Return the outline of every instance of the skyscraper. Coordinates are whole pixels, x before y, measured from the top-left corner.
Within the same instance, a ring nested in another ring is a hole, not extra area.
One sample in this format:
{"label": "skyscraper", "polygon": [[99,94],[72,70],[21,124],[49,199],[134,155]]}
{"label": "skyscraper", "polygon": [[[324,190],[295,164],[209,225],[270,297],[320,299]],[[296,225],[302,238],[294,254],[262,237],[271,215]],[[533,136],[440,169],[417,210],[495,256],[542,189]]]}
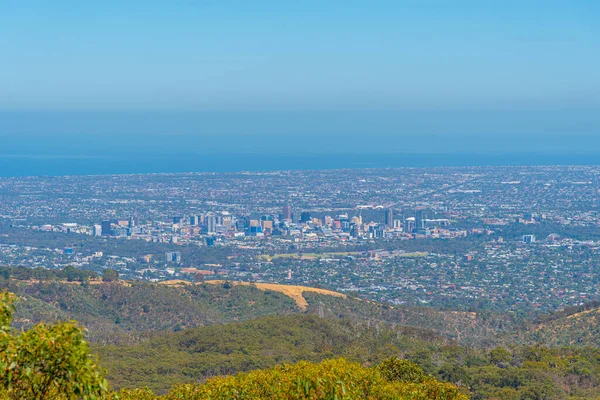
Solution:
{"label": "skyscraper", "polygon": [[171,262],[180,263],[181,261],[181,252],[166,252],[165,255],[166,262]]}
{"label": "skyscraper", "polygon": [[291,207],[288,205],[284,205],[282,208],[283,219],[286,220],[292,219],[291,218]]}
{"label": "skyscraper", "polygon": [[216,233],[217,219],[218,218],[214,215],[209,215],[206,217],[207,231],[209,233]]}
{"label": "skyscraper", "polygon": [[104,236],[110,236],[111,234],[112,227],[111,226],[111,222],[108,220],[106,220],[101,222],[101,234]]}
{"label": "skyscraper", "polygon": [[350,225],[350,235],[351,237],[358,238],[360,234],[360,229],[358,225],[353,223],[353,224]]}
{"label": "skyscraper", "polygon": [[234,221],[233,216],[229,215],[224,215],[222,221],[222,225],[226,227],[229,230],[233,228],[234,226]]}
{"label": "skyscraper", "polygon": [[392,208],[388,208],[385,213],[385,227],[389,229],[392,229],[393,227],[393,212]]}
{"label": "skyscraper", "polygon": [[409,233],[413,233],[411,232],[415,231],[415,218],[411,217],[408,217],[404,222],[404,232]]}
{"label": "skyscraper", "polygon": [[312,220],[310,212],[302,212],[300,222],[308,222]]}
{"label": "skyscraper", "polygon": [[95,236],[101,236],[102,234],[102,226],[98,224],[94,224],[92,230],[92,235]]}
{"label": "skyscraper", "polygon": [[424,225],[423,224],[423,210],[417,210],[415,213],[415,230],[418,230],[416,231],[423,229]]}

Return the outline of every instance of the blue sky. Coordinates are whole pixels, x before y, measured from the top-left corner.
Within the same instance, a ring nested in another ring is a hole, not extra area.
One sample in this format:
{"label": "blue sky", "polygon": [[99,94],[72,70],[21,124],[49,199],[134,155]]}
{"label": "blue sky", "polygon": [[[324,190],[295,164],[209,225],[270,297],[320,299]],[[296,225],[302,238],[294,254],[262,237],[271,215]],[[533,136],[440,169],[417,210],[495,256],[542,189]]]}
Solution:
{"label": "blue sky", "polygon": [[559,110],[567,115],[595,114],[600,108],[600,2],[592,0],[466,1],[309,1],[293,2],[271,1],[57,1],[0,1],[0,111],[151,110],[176,111],[297,110],[523,110]]}
{"label": "blue sky", "polygon": [[209,153],[393,153],[530,152],[580,154],[600,154],[600,2],[596,0],[542,0],[280,1],[84,1],[0,0],[0,157],[18,154],[92,154],[116,151],[156,153],[189,151]]}

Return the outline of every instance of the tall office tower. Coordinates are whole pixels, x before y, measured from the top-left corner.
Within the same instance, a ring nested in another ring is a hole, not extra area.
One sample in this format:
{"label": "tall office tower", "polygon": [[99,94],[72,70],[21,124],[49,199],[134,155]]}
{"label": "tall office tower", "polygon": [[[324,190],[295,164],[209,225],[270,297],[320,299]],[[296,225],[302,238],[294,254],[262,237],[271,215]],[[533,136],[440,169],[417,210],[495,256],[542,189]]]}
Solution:
{"label": "tall office tower", "polygon": [[370,225],[369,228],[369,236],[372,238],[379,238],[383,237],[383,230],[381,226],[377,225]]}
{"label": "tall office tower", "polygon": [[415,227],[414,229],[418,231],[419,230],[423,229],[424,225],[423,227],[424,220],[423,222],[423,211],[421,210],[417,210],[415,213]]}
{"label": "tall office tower", "polygon": [[181,252],[166,252],[165,254],[165,258],[166,262],[171,262],[180,263],[181,261]]}
{"label": "tall office tower", "polygon": [[273,228],[273,221],[271,220],[262,220],[261,223],[261,227],[264,233],[265,232],[272,232]]}
{"label": "tall office tower", "polygon": [[193,216],[190,217],[190,222],[189,220],[190,225],[194,226],[198,225],[198,216],[193,215]]}
{"label": "tall office tower", "polygon": [[291,207],[288,205],[284,205],[282,208],[283,219],[286,220],[292,219],[291,218]]}
{"label": "tall office tower", "polygon": [[111,222],[108,220],[106,220],[101,222],[101,234],[104,236],[110,236],[111,234],[112,227],[111,226]]}
{"label": "tall office tower", "polygon": [[182,217],[180,216],[174,216],[173,219],[173,224],[180,224],[182,220]]}
{"label": "tall office tower", "polygon": [[524,235],[522,239],[524,243],[531,243],[536,242],[536,238],[535,235],[531,234],[527,234],[529,235]]}
{"label": "tall office tower", "polygon": [[350,227],[350,236],[356,238],[360,237],[359,236],[359,226],[356,224],[351,224]]}
{"label": "tall office tower", "polygon": [[95,236],[101,236],[102,234],[102,226],[98,224],[94,224],[92,230],[92,235]]}
{"label": "tall office tower", "polygon": [[388,208],[385,213],[385,224],[386,228],[391,229],[393,228],[393,212],[392,208]]}
{"label": "tall office tower", "polygon": [[311,217],[310,212],[302,212],[300,222],[307,222],[311,221],[312,218]]}
{"label": "tall office tower", "polygon": [[404,232],[406,233],[410,233],[414,231],[415,229],[415,219],[411,217],[408,217],[404,222]]}
{"label": "tall office tower", "polygon": [[217,219],[218,218],[214,215],[209,215],[207,216],[206,217],[207,231],[209,234],[212,233],[216,233]]}

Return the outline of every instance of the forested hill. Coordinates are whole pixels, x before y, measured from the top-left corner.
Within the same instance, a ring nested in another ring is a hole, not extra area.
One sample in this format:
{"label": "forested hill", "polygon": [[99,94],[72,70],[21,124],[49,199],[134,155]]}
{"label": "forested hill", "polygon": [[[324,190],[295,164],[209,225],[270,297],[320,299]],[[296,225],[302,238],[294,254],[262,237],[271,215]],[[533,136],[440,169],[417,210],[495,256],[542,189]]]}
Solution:
{"label": "forested hill", "polygon": [[101,365],[108,369],[108,378],[115,387],[148,387],[163,392],[175,383],[192,382],[216,375],[230,375],[239,372],[270,367],[277,364],[295,362],[302,360],[317,362],[324,359],[342,356],[351,360],[374,365],[388,357],[406,352],[413,352],[417,349],[430,350],[452,345],[452,342],[428,330],[401,327],[393,329],[383,324],[359,323],[355,321],[323,319],[315,315],[296,315],[263,317],[246,322],[187,329],[181,332],[162,334],[149,341],[133,346],[93,346],[93,350],[99,352]]}
{"label": "forested hill", "polygon": [[429,331],[411,328],[391,327],[387,324],[325,319],[313,315],[266,316],[247,322],[190,329],[175,333],[165,333],[147,342],[132,346],[93,346],[93,350],[98,352],[100,365],[108,369],[108,378],[114,387],[148,387],[159,393],[167,391],[174,383],[201,382],[207,377],[265,368],[278,364],[306,360],[314,362],[340,356],[367,366],[377,365],[389,357],[399,357],[416,363],[428,374],[439,380],[454,383],[474,400],[491,399],[514,400],[537,399],[596,399],[600,390],[600,350],[567,348],[555,349],[536,347],[497,348],[482,350],[460,346]]}
{"label": "forested hill", "polygon": [[[172,286],[148,283],[115,281],[105,282],[84,277],[81,282],[64,280],[62,276],[49,276],[43,279],[20,279],[0,277],[0,288],[18,294],[13,327],[27,328],[40,321],[75,319],[87,329],[87,336],[114,387],[149,387],[159,392],[167,391],[173,384],[199,382],[208,377],[266,368],[276,365],[303,360],[315,362],[340,356],[367,366],[374,365],[391,356],[407,359],[417,364],[428,374],[437,379],[455,384],[474,399],[570,399],[597,398],[600,390],[600,349],[577,346],[561,348],[551,346],[563,344],[598,344],[593,335],[599,312],[593,305],[538,318],[535,323],[516,329],[516,322],[504,315],[442,311],[424,307],[393,307],[350,297],[333,296],[318,292],[302,291],[307,307],[300,307],[296,301],[283,293],[252,285],[238,285],[227,282]],[[539,347],[539,340],[544,340],[549,347]],[[566,339],[581,337],[576,343]],[[524,348],[520,344],[534,344]]]}
{"label": "forested hill", "polygon": [[[248,320],[261,316],[297,314],[315,314],[323,317],[353,319],[359,321],[384,322],[389,324],[427,329],[463,345],[490,347],[498,344],[509,345],[526,345],[541,344],[549,346],[600,346],[598,323],[600,319],[600,308],[595,304],[573,308],[527,321],[517,321],[508,314],[445,311],[424,307],[391,306],[350,297],[331,296],[321,292],[305,291],[300,294],[303,301],[300,305],[296,293],[289,294],[284,285],[239,285],[228,282],[171,286],[140,282],[104,282],[81,275],[82,282],[68,281],[61,275],[47,277],[43,279],[6,279],[0,274],[0,287],[20,296],[14,322],[17,327],[28,327],[40,321],[77,320],[86,328],[89,341],[107,344],[133,344],[162,332]],[[272,286],[278,290],[268,290]]]}
{"label": "forested hill", "polygon": [[282,315],[298,312],[295,302],[290,298],[278,292],[264,291],[249,287],[220,285],[196,285],[183,288],[136,282],[127,283],[119,282],[92,284],[67,283],[63,282],[38,282],[32,283],[13,281],[0,282],[0,288],[7,289],[19,296],[14,322],[14,326],[27,327],[41,321],[47,322],[74,319],[87,329],[86,335],[90,341],[102,343],[134,343],[148,336],[163,331],[179,331],[188,328],[245,320],[264,315]]}
{"label": "forested hill", "polygon": [[291,298],[282,293],[271,290],[261,290],[253,286],[235,285],[226,282],[218,284],[200,284],[170,287],[165,285],[137,282],[111,282],[107,283],[69,282],[54,280],[30,280],[0,279],[0,289],[7,289],[21,297],[15,318],[15,326],[28,327],[36,322],[75,319],[88,329],[87,334],[91,342],[110,343],[133,343],[161,331],[178,331],[188,328],[247,320],[264,315],[284,315],[294,313],[309,313],[336,318],[344,317],[365,321],[378,321],[433,330],[440,334],[467,344],[489,344],[496,333],[509,329],[514,324],[508,316],[434,310],[426,307],[393,307],[354,298],[334,297],[320,293],[303,292],[307,307],[301,307]]}

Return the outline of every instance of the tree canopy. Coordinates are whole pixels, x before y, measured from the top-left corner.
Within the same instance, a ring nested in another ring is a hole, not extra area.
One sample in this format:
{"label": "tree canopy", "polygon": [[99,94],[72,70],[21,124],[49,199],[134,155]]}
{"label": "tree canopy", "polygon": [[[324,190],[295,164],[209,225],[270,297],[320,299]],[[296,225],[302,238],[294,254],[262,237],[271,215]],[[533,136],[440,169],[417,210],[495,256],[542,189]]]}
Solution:
{"label": "tree canopy", "polygon": [[82,331],[75,322],[67,322],[50,325],[41,323],[26,331],[14,334],[10,327],[13,315],[13,303],[15,295],[3,291],[0,295],[0,393],[5,397],[13,399],[94,399],[103,398],[108,392],[108,385],[101,371],[89,355],[89,350]]}

